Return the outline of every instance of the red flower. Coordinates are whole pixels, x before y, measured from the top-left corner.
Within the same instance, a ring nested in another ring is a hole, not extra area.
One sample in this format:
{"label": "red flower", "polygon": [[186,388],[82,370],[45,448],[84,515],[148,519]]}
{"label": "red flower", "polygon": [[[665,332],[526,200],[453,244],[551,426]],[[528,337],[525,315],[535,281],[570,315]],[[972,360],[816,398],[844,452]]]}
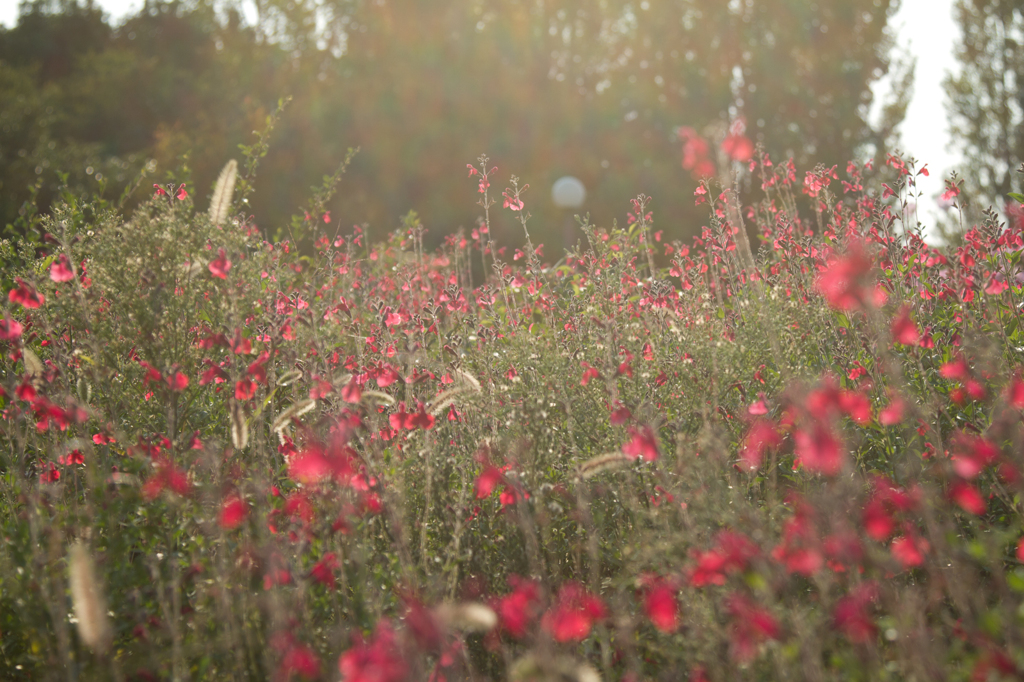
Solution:
{"label": "red flower", "polygon": [[352,476],[355,472],[352,464],[355,454],[349,447],[344,444],[343,439],[336,435],[333,443],[327,447],[318,444],[312,444],[291,457],[288,463],[289,476],[300,483],[311,484],[333,477],[338,484],[347,485],[351,482]]}
{"label": "red flower", "polygon": [[674,632],[678,627],[678,616],[679,608],[676,596],[677,590],[671,581],[659,576],[647,576],[641,580],[646,583],[644,589],[644,612],[658,630],[668,633]]}
{"label": "red flower", "polygon": [[750,405],[747,410],[749,415],[756,416],[764,416],[769,412],[763,394],[761,394],[758,400]]}
{"label": "red flower", "polygon": [[740,134],[729,134],[723,141],[721,147],[722,151],[734,161],[745,162],[752,158],[754,151],[754,146],[751,140],[744,135]]}
{"label": "red flower", "polygon": [[11,302],[19,304],[28,309],[38,309],[45,301],[45,297],[39,293],[29,284],[20,278],[16,278],[16,287],[10,291],[8,297]]}
{"label": "red flower", "polygon": [[475,484],[475,489],[476,499],[483,499],[490,496],[496,488],[504,479],[503,473],[508,467],[499,468],[488,464],[484,468],[478,477]]}
{"label": "red flower", "polygon": [[584,371],[579,385],[585,386],[593,379],[601,377],[599,371],[585,362],[582,362],[581,365],[584,369]]}
{"label": "red flower", "polygon": [[655,435],[650,426],[644,426],[640,428],[629,427],[629,432],[632,437],[631,441],[622,446],[622,452],[633,459],[640,457],[649,462],[659,459],[659,453]]}
{"label": "red flower", "polygon": [[237,381],[235,389],[235,399],[241,401],[246,401],[252,398],[256,392],[257,386],[254,382],[247,378]]}
{"label": "red flower", "polygon": [[518,195],[518,192],[512,193],[512,190],[506,189],[503,193],[504,200],[503,207],[505,208],[509,208],[514,211],[519,211],[523,209],[524,205]]}
{"label": "red flower", "polygon": [[209,270],[214,277],[225,279],[232,266],[231,261],[226,256],[224,248],[218,248],[218,257],[208,265]]}
{"label": "red flower", "polygon": [[890,404],[879,411],[879,423],[885,426],[890,426],[895,425],[903,421],[905,405],[904,401],[897,394],[890,394]]}
{"label": "red flower", "polygon": [[343,400],[348,403],[355,404],[360,402],[361,396],[361,389],[353,377],[347,385],[341,389],[340,394]]}
{"label": "red flower", "polygon": [[941,366],[939,372],[943,378],[962,381],[970,377],[970,372],[969,367],[964,357],[958,355],[954,360]]}
{"label": "red flower", "polygon": [[179,187],[175,195],[178,200],[184,200],[189,195],[185,189],[185,183],[182,183]]}
{"label": "red flower", "polygon": [[226,530],[231,530],[240,526],[249,512],[246,503],[234,493],[223,501],[218,519],[219,525]]}
{"label": "red flower", "polygon": [[250,339],[242,336],[241,329],[237,329],[233,338],[230,342],[231,351],[235,354],[252,354],[252,345]]}
{"label": "red flower", "polygon": [[829,305],[839,310],[849,310],[871,304],[878,305],[881,297],[871,281],[870,275],[873,263],[863,242],[858,240],[850,241],[847,253],[843,256],[833,256],[818,274],[817,286]]}
{"label": "red flower", "polygon": [[914,346],[918,345],[920,338],[920,332],[916,324],[910,317],[910,308],[907,304],[901,307],[897,316],[893,321],[891,327],[891,333],[894,340],[903,345]]}
{"label": "red flower", "polygon": [[526,634],[527,628],[536,616],[539,599],[539,588],[535,582],[523,579],[516,576],[510,576],[509,582],[513,589],[512,593],[500,598],[494,606],[502,628],[514,637],[519,638]]}
{"label": "red flower", "polygon": [[0,340],[7,341],[19,338],[23,332],[23,327],[19,321],[8,319],[2,319],[0,322]]}
{"label": "red flower", "polygon": [[389,621],[382,619],[377,625],[373,638],[370,642],[359,641],[351,648],[340,656],[338,666],[344,682],[399,682],[407,677],[407,669],[404,658],[399,650]]}
{"label": "red flower", "polygon": [[52,281],[59,283],[67,282],[74,278],[74,274],[70,266],[67,256],[62,253],[58,259],[54,261],[51,265],[49,274]]}
{"label": "red flower", "polygon": [[970,480],[976,477],[999,457],[1000,451],[994,443],[980,436],[969,435],[962,432],[955,434],[952,459],[953,469],[962,478]]}
{"label": "red flower", "polygon": [[66,466],[77,465],[84,465],[84,455],[80,450],[74,449],[66,455],[64,455],[58,458],[58,463]]}
{"label": "red flower", "polygon": [[949,490],[949,498],[968,513],[979,516],[985,513],[986,509],[986,504],[983,498],[977,489],[971,484],[965,481],[960,481],[953,484]]}
{"label": "red flower", "polygon": [[867,395],[859,391],[851,391],[845,390],[839,393],[839,403],[840,409],[852,419],[857,424],[863,426],[869,425],[872,420],[871,404]]}
{"label": "red flower", "polygon": [[281,659],[278,670],[277,679],[284,680],[290,680],[296,675],[309,679],[320,678],[320,662],[315,653],[308,647],[296,641],[292,633],[287,631],[275,633],[271,638],[271,646],[282,652]]}
{"label": "red flower", "polygon": [[334,572],[340,565],[334,552],[328,552],[311,569],[310,574],[313,579],[332,590],[336,588],[336,580]]}
{"label": "red flower", "polygon": [[375,377],[376,382],[380,388],[385,388],[399,380],[400,376],[397,370],[390,366],[386,365],[378,370]]}
{"label": "red flower", "polygon": [[39,479],[40,483],[55,483],[59,481],[61,475],[60,472],[52,462],[47,462],[43,467],[39,475]]}
{"label": "red flower", "polygon": [[158,184],[154,183],[153,186],[156,190],[154,197],[163,196],[168,196],[166,191]]}
{"label": "red flower", "polygon": [[795,452],[800,462],[808,471],[817,472],[827,475],[835,475],[841,470],[845,462],[844,446],[838,438],[824,425],[816,422],[809,428],[800,429],[794,434]]}
{"label": "red flower", "polygon": [[543,617],[542,626],[559,642],[581,641],[588,636],[594,623],[606,616],[606,608],[600,599],[590,594],[579,583],[566,583],[560,590],[554,606]]}
{"label": "red flower", "polygon": [[181,496],[187,495],[190,489],[190,485],[184,472],[177,468],[171,460],[162,457],[156,460],[156,472],[142,487],[142,494],[145,500],[154,500],[163,490],[168,489]]}
{"label": "red flower", "polygon": [[741,662],[749,662],[755,657],[757,646],[766,639],[778,639],[782,630],[776,620],[766,609],[757,605],[744,595],[734,594],[727,599],[727,608],[733,619],[730,630],[732,640],[731,645],[734,658]]}
{"label": "red flower", "polygon": [[857,586],[849,595],[845,596],[838,601],[833,611],[833,621],[837,629],[841,631],[851,642],[860,644],[868,642],[875,638],[877,630],[870,613],[870,606],[877,598],[878,588],[874,583],[868,582]]}
{"label": "red flower", "polygon": [[890,547],[890,552],[895,559],[900,562],[904,569],[908,569],[920,566],[924,563],[924,554],[929,550],[929,543],[924,539],[913,534],[898,537],[893,540]]}
{"label": "red flower", "polygon": [[179,371],[175,371],[174,374],[166,377],[167,382],[170,389],[175,392],[180,392],[187,388],[189,381],[188,377]]}
{"label": "red flower", "polygon": [[248,366],[246,373],[255,381],[262,384],[266,384],[267,380],[266,364],[270,357],[268,351],[262,351],[255,361]]}
{"label": "red flower", "polygon": [[742,464],[749,471],[757,470],[761,465],[764,459],[765,453],[769,450],[777,447],[782,443],[774,424],[764,420],[757,420],[752,424],[745,437],[739,453]]}
{"label": "red flower", "polygon": [[[1024,409],[1024,384],[1019,373],[1014,376],[1013,380],[1006,390],[1006,399],[1009,405],[1019,410]],[[0,332],[0,339],[5,337]],[[2,323],[0,323],[0,331],[2,331]]]}

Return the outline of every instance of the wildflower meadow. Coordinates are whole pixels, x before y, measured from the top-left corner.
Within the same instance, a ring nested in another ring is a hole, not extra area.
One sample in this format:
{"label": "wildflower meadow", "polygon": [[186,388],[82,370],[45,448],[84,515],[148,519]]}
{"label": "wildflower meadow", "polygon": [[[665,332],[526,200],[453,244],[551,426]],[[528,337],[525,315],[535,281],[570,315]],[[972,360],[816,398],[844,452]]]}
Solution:
{"label": "wildflower meadow", "polygon": [[[344,162],[275,235],[259,228],[246,211],[267,137],[226,163],[212,193],[193,186],[185,171],[163,183],[136,182],[125,196],[149,196],[137,205],[70,194],[0,245],[6,295],[0,325],[0,671],[9,680],[340,680],[347,682],[625,680],[998,680],[1024,676],[1024,350],[1021,210],[967,224],[944,246],[928,245],[911,205],[923,167],[893,154],[882,163],[806,168],[768,155],[736,127],[716,140],[682,129],[683,159],[697,179],[684,191],[706,211],[706,223],[690,241],[667,240],[658,197],[637,196],[620,216],[577,216],[577,243],[559,254],[543,247],[529,208],[543,194],[487,156],[452,162],[481,218],[474,228],[447,233],[436,250],[414,212],[391,232],[343,224],[324,207],[344,177]],[[495,221],[519,226],[515,245],[492,240]],[[955,176],[945,192],[955,211],[965,198]]]}

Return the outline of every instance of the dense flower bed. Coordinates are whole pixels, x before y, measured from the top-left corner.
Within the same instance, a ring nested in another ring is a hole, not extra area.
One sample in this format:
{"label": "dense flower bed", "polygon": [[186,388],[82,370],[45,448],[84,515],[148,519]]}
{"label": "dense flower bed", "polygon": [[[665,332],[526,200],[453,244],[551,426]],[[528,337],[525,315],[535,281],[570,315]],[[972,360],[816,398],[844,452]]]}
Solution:
{"label": "dense flower bed", "polygon": [[884,168],[814,169],[798,182],[796,169],[756,153],[743,173],[760,181],[763,199],[740,207],[733,189],[701,182],[694,198],[710,206],[709,224],[692,242],[662,242],[648,197],[637,197],[624,229],[581,225],[586,244],[549,265],[527,231],[521,249],[501,249],[488,238],[498,209],[527,223],[530,195],[514,178],[496,209],[487,159],[469,169],[484,215],[472,232],[450,234],[436,253],[423,248],[423,227],[411,213],[399,231],[374,237],[361,227],[340,231],[322,207],[330,182],[280,241],[268,242],[243,214],[230,218],[223,184],[209,212],[196,212],[186,186],[169,186],[127,218],[103,205],[64,205],[43,223],[43,239],[3,245],[8,300],[0,328],[2,387],[0,662],[5,679],[337,679],[372,682],[412,679],[844,679],[996,679],[1024,674],[1024,544],[1020,541],[1024,460],[1020,223],[969,226],[956,246],[931,248],[907,220],[915,168],[892,156]]}

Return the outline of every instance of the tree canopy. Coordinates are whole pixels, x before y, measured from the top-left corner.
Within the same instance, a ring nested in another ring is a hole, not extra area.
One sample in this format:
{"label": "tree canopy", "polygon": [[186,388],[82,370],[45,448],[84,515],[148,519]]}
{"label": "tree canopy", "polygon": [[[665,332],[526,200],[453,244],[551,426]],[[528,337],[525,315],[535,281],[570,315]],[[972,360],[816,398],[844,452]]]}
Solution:
{"label": "tree canopy", "polygon": [[[793,157],[804,170],[883,152],[903,111],[898,99],[878,128],[867,121],[872,84],[890,69],[890,42],[885,27],[899,0],[731,0],[670,0],[637,3],[620,0],[453,0],[441,4],[426,0],[258,0],[252,25],[232,6],[206,0],[147,3],[138,14],[111,28],[99,11],[75,0],[24,3],[17,27],[0,32],[0,192],[0,221],[12,223],[37,184],[37,199],[45,206],[60,185],[56,170],[66,171],[70,188],[84,187],[99,175],[117,192],[150,159],[156,159],[159,181],[184,163],[202,202],[221,166],[260,128],[280,97],[292,97],[260,170],[253,212],[262,228],[274,234],[352,146],[360,150],[331,209],[333,219],[389,231],[410,208],[439,233],[476,223],[476,184],[466,179],[466,165],[485,152],[498,167],[501,186],[514,173],[532,186],[523,197],[540,240],[557,242],[567,220],[552,204],[548,188],[561,175],[576,175],[589,189],[584,211],[603,224],[625,215],[629,199],[641,191],[654,197],[655,214],[674,218],[659,226],[675,237],[699,232],[702,213],[693,209],[694,172],[683,168],[678,129],[686,125],[717,143],[735,120],[778,161]],[[518,240],[510,221],[506,237]]]}
{"label": "tree canopy", "polygon": [[1020,0],[957,0],[956,13],[962,36],[955,53],[960,66],[959,74],[949,77],[945,84],[952,130],[966,161],[964,178],[981,201],[973,209],[983,209],[990,205],[1002,210],[1011,191],[1020,191],[1019,185],[1015,187],[1016,169],[1024,158],[1024,87],[1019,79],[1024,72],[1024,3]]}

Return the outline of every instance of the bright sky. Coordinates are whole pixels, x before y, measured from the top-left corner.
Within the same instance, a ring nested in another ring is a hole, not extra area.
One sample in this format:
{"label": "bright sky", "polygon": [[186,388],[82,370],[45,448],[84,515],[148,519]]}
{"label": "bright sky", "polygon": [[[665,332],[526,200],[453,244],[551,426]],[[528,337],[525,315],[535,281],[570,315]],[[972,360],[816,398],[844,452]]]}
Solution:
{"label": "bright sky", "polygon": [[[939,209],[935,198],[943,191],[943,177],[956,166],[960,157],[949,149],[951,144],[944,106],[944,94],[941,83],[946,73],[957,68],[952,50],[960,35],[953,18],[953,0],[903,0],[901,8],[892,23],[899,46],[906,46],[917,59],[913,97],[901,130],[903,152],[918,159],[918,167],[927,163],[931,176],[919,178],[919,188],[923,193],[919,208],[920,220],[928,226],[933,226]],[[110,17],[115,24],[141,7],[141,0],[94,0]],[[16,23],[18,0],[0,0],[0,24],[10,27]],[[878,96],[884,95],[889,85],[883,82],[875,89]]]}
{"label": "bright sky", "polygon": [[[946,74],[958,70],[953,51],[961,35],[953,17],[953,0],[903,0],[901,7],[890,25],[897,31],[897,46],[906,46],[917,59],[913,97],[900,130],[903,154],[917,158],[918,168],[927,163],[930,177],[918,177],[918,188],[922,193],[918,209],[919,218],[927,227],[933,227],[940,211],[936,199],[944,188],[944,180],[949,171],[957,168],[961,159],[960,154],[950,149],[952,143],[945,111],[945,98],[942,82]],[[876,95],[884,94],[887,84],[883,83],[876,89]]]}

